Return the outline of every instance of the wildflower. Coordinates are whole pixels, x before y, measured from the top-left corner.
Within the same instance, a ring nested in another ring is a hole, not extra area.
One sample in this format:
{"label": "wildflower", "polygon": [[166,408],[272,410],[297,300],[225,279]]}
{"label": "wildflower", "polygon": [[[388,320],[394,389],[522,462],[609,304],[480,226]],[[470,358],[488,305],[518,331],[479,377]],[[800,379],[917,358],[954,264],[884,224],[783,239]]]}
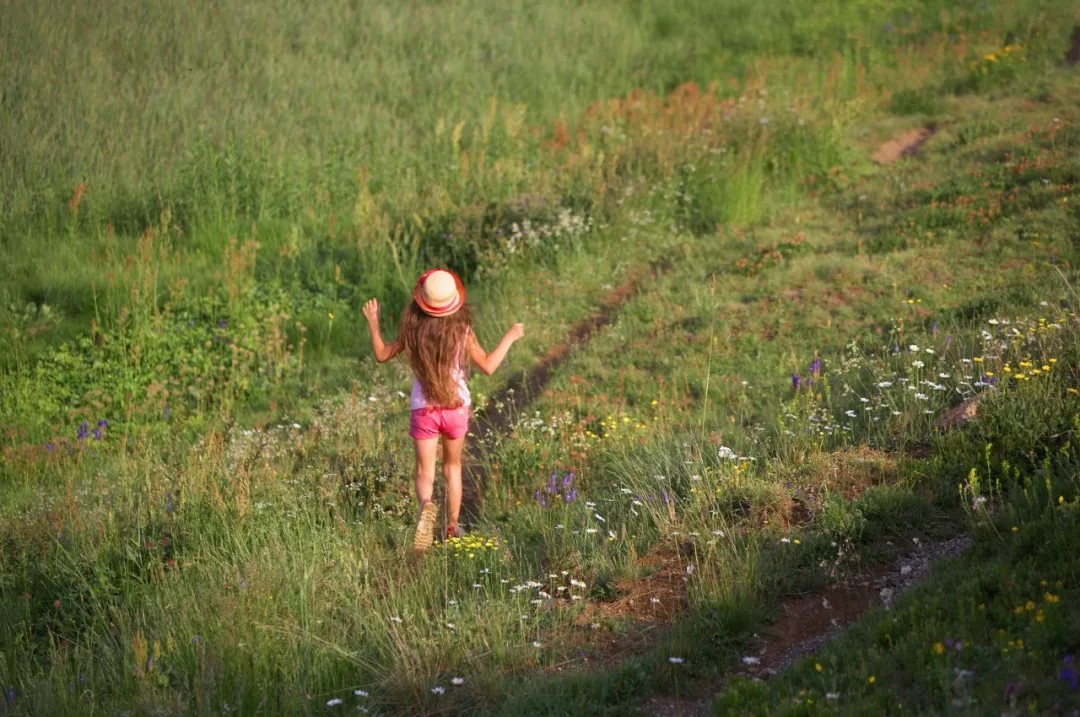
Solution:
{"label": "wildflower", "polygon": [[445,625],[449,630],[453,631],[457,628],[456,627],[454,623],[447,622]]}
{"label": "wildflower", "polygon": [[356,689],[353,694],[358,697],[367,698],[370,694],[366,691],[361,689]]}
{"label": "wildflower", "polygon": [[1044,593],[1044,598],[1048,603],[1057,604],[1060,600],[1059,596],[1048,592]]}
{"label": "wildflower", "polygon": [[1059,672],[1058,680],[1068,683],[1070,691],[1076,691],[1080,680],[1075,670],[1071,666],[1072,656],[1067,654],[1063,661],[1067,664]]}
{"label": "wildflower", "polygon": [[332,698],[326,702],[326,707],[334,707],[339,706],[343,704],[343,700],[340,698]]}
{"label": "wildflower", "polygon": [[944,644],[939,641],[934,644],[932,650],[936,655],[942,655],[945,650]]}
{"label": "wildflower", "polygon": [[823,671],[823,667],[820,663],[816,663],[815,666],[815,671],[819,673]]}
{"label": "wildflower", "polygon": [[797,392],[800,388],[801,384],[801,377],[797,374],[792,374],[792,383],[793,387]]}
{"label": "wildflower", "polygon": [[825,696],[827,700],[833,701],[837,701],[839,698],[839,694],[834,692],[827,692]]}
{"label": "wildflower", "polygon": [[872,676],[869,676],[867,681],[869,684],[873,684],[876,682],[876,678],[874,675],[870,675]]}
{"label": "wildflower", "polygon": [[755,656],[744,656],[742,659],[743,664],[750,666],[759,665],[761,660]]}
{"label": "wildflower", "polygon": [[451,681],[453,685],[458,686],[462,685],[465,683],[465,679],[462,677],[454,677]]}
{"label": "wildflower", "polygon": [[194,635],[191,641],[195,644],[199,644],[202,638],[198,635]]}
{"label": "wildflower", "polygon": [[445,694],[445,688],[441,686],[436,686],[431,688],[431,693],[437,695],[441,695]]}
{"label": "wildflower", "polygon": [[541,648],[543,644],[538,641],[533,641],[531,645],[535,648]]}
{"label": "wildflower", "polygon": [[401,617],[397,616],[391,616],[390,619],[393,622],[398,623],[402,623],[403,621]]}
{"label": "wildflower", "polygon": [[925,365],[925,363],[919,360],[916,360],[912,362],[912,366],[916,368],[923,368]]}
{"label": "wildflower", "polygon": [[672,664],[683,664],[685,658],[672,656],[667,659]]}

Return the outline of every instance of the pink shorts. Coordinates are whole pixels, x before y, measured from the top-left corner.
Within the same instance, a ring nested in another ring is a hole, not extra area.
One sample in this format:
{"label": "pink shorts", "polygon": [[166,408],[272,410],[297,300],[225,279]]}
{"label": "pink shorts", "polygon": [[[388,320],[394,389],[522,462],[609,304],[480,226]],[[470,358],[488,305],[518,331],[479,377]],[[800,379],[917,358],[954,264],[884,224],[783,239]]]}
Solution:
{"label": "pink shorts", "polygon": [[455,409],[441,408],[422,408],[411,411],[409,433],[412,438],[421,440],[436,438],[440,435],[450,439],[458,439],[464,437],[468,431],[470,411],[468,406],[463,406]]}

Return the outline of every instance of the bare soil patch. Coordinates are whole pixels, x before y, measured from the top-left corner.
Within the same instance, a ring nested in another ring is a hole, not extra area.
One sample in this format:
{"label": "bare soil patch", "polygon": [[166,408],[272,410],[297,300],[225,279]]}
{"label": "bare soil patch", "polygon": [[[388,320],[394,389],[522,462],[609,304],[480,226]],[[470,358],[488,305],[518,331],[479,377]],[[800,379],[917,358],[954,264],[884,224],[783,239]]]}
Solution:
{"label": "bare soil patch", "polygon": [[881,144],[871,156],[873,162],[880,165],[892,164],[902,159],[912,156],[936,133],[937,129],[934,124],[923,127],[906,131]]}

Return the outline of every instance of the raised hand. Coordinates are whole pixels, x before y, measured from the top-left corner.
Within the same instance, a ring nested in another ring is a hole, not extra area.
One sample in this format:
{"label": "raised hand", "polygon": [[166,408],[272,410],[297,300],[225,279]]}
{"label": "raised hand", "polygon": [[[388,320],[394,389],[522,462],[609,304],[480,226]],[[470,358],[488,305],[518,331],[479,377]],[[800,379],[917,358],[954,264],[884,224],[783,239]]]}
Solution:
{"label": "raised hand", "polygon": [[379,315],[379,305],[376,299],[372,298],[366,302],[363,308],[363,313],[369,322],[370,323],[378,323]]}

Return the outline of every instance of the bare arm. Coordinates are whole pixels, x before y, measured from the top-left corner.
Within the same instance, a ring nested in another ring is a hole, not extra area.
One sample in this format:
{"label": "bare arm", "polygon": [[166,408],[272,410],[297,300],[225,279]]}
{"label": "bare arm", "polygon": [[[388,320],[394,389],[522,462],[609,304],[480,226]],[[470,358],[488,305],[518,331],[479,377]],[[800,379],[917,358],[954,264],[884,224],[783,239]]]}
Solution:
{"label": "bare arm", "polygon": [[402,350],[397,341],[387,344],[383,341],[379,325],[379,305],[375,299],[370,299],[363,308],[363,312],[367,320],[374,353],[377,361],[382,364],[397,355]]}
{"label": "bare arm", "polygon": [[480,346],[474,334],[470,333],[467,348],[469,357],[482,373],[490,376],[501,364],[513,343],[524,336],[523,324],[517,323],[510,328],[493,351],[489,354]]}

